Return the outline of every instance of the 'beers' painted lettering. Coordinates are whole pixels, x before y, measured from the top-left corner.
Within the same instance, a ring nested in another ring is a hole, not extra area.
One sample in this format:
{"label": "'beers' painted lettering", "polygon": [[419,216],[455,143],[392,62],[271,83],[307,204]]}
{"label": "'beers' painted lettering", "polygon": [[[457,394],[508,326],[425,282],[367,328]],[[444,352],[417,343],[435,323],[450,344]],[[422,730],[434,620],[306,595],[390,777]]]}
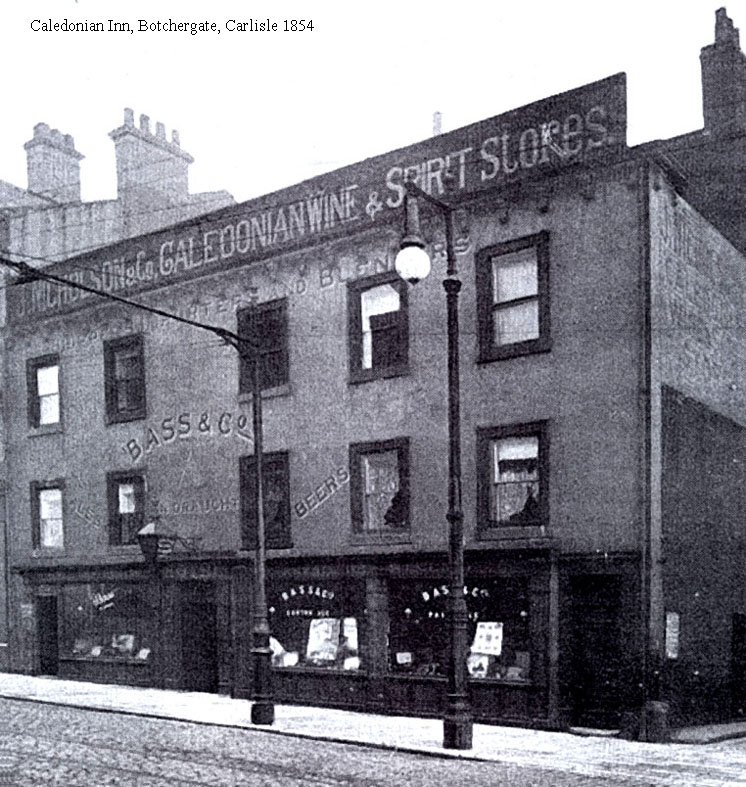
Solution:
{"label": "'beers' painted lettering", "polygon": [[342,487],[348,483],[350,478],[348,469],[344,467],[339,467],[322,482],[306,495],[303,499],[296,502],[293,507],[298,517],[302,519],[326,500],[335,494]]}

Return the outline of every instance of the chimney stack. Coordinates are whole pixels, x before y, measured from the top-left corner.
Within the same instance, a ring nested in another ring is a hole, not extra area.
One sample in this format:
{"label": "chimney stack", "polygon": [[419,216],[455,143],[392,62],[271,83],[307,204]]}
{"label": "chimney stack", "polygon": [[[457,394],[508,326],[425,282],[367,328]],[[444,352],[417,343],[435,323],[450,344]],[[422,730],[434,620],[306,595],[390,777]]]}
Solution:
{"label": "chimney stack", "polygon": [[702,48],[700,57],[702,73],[704,128],[712,134],[741,133],[746,132],[746,56],[740,49],[739,32],[723,7],[716,11],[715,38],[714,44]]}
{"label": "chimney stack", "polygon": [[188,167],[194,159],[180,148],[178,131],[174,130],[170,142],[167,138],[165,125],[158,121],[155,125],[155,133],[150,131],[150,117],[141,113],[138,128],[135,124],[133,109],[125,108],[123,125],[110,132],[109,137],[114,140],[118,187],[118,197],[121,201],[125,213],[136,213],[144,210],[164,208],[188,201]]}
{"label": "chimney stack", "polygon": [[47,197],[61,204],[75,203],[81,201],[80,184],[80,160],[85,157],[75,149],[73,137],[68,134],[63,135],[58,129],[51,129],[47,123],[39,123],[34,126],[32,139],[25,143],[24,147],[27,153],[28,187],[30,191]]}

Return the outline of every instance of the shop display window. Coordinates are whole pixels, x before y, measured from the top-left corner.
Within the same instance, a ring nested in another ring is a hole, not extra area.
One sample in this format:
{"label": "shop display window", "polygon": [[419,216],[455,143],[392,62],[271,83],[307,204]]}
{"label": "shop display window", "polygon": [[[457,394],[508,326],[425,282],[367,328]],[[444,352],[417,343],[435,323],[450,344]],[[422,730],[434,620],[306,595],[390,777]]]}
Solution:
{"label": "shop display window", "polygon": [[[469,626],[468,630],[469,648],[467,667],[471,679],[492,679],[524,683],[530,680],[531,661],[529,637],[529,603],[526,580],[521,579],[508,580],[468,580],[465,587]],[[422,580],[403,580],[391,584],[389,599],[389,668],[394,673],[416,675],[446,675],[449,637],[447,614],[447,606],[450,593],[447,583]]]}
{"label": "shop display window", "polygon": [[62,646],[61,655],[68,658],[96,660],[114,660],[138,663],[147,663],[151,657],[153,639],[151,629],[154,613],[145,589],[132,585],[122,585],[103,583],[68,585],[63,590]]}
{"label": "shop display window", "polygon": [[273,666],[286,668],[301,667],[357,671],[364,668],[364,583],[358,582],[319,581],[272,583],[269,594],[270,643]]}

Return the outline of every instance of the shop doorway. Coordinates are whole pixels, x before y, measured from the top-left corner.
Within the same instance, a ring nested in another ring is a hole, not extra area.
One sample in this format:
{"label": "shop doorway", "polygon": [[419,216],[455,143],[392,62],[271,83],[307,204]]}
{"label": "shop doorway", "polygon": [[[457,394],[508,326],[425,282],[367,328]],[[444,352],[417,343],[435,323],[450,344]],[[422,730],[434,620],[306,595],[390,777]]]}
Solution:
{"label": "shop doorway", "polygon": [[621,582],[619,577],[597,575],[571,578],[570,642],[570,676],[569,695],[573,725],[599,728],[613,728],[619,725],[622,707],[621,665],[623,660],[620,603]]}
{"label": "shop doorway", "polygon": [[36,600],[39,661],[39,672],[43,675],[57,675],[59,666],[57,596],[39,596]]}
{"label": "shop doorway", "polygon": [[746,613],[734,613],[732,617],[731,671],[731,711],[733,716],[739,718],[746,717]]}
{"label": "shop doorway", "polygon": [[217,635],[217,612],[214,583],[209,582],[180,582],[180,606],[182,657],[182,687],[188,690],[217,693],[219,682]]}

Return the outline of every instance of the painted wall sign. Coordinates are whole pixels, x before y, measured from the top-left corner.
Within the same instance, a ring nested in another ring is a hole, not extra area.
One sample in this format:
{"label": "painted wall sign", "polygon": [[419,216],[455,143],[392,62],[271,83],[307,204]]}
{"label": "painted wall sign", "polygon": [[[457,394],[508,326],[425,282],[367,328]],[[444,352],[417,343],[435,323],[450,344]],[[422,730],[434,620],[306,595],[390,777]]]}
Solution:
{"label": "painted wall sign", "polygon": [[350,478],[349,471],[344,467],[339,467],[320,484],[316,487],[300,501],[294,503],[293,507],[299,519],[303,519],[312,511],[321,506],[324,501],[327,500],[348,483]]}
{"label": "painted wall sign", "polygon": [[206,411],[198,414],[189,412],[168,416],[155,425],[147,425],[141,438],[131,438],[121,448],[128,456],[133,464],[141,458],[156,449],[197,436],[205,436],[218,435],[224,437],[233,435],[252,443],[251,420],[245,413],[233,414],[229,412],[212,413]]}
{"label": "painted wall sign", "polygon": [[98,517],[95,508],[79,501],[74,504],[73,508],[74,514],[87,523],[92,524],[96,524]]}
{"label": "painted wall sign", "polygon": [[[322,175],[278,192],[189,221],[177,227],[118,244],[50,267],[47,271],[102,292],[126,296],[251,262],[314,242],[331,239],[378,223],[402,205],[405,181],[411,179],[430,194],[443,195],[447,174],[459,192],[470,193],[520,179],[531,172],[555,170],[626,147],[626,75],[617,75],[395,151]],[[69,311],[98,301],[94,294],[46,281],[38,281],[8,289],[9,321],[13,323]]]}
{"label": "painted wall sign", "polygon": [[157,505],[157,512],[161,515],[179,514],[184,515],[197,515],[227,512],[238,512],[240,504],[238,497],[222,496],[218,497],[192,498],[182,497],[173,501],[159,501]]}
{"label": "painted wall sign", "polygon": [[680,623],[680,615],[676,612],[667,611],[665,622],[665,643],[666,657],[669,659],[677,659],[679,655]]}

